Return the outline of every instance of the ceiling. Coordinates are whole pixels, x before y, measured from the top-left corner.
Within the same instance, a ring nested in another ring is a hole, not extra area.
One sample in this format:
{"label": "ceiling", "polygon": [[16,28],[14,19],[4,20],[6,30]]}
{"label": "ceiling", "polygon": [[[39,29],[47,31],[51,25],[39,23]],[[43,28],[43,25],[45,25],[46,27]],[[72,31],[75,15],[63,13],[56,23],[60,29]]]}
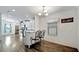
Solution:
{"label": "ceiling", "polygon": [[[37,14],[42,11],[42,6],[0,6],[0,12],[2,13],[6,13],[7,15],[8,11],[9,11],[13,9],[17,10],[14,12],[12,12],[9,14],[18,18],[23,19],[27,16],[33,16],[37,15],[38,16]],[[55,12],[59,12],[65,10],[74,9],[76,7],[72,6],[46,6],[46,8],[48,11],[48,13],[49,15],[55,13]]]}

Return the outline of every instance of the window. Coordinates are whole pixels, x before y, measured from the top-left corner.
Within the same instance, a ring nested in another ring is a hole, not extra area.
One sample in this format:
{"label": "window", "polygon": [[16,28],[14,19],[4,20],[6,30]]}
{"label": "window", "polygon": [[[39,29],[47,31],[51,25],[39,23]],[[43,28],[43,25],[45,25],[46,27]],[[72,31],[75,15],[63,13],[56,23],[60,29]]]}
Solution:
{"label": "window", "polygon": [[4,33],[11,33],[11,24],[8,24],[8,23],[4,25]]}
{"label": "window", "polygon": [[2,29],[2,33],[3,35],[8,34],[12,34],[14,32],[12,31],[13,29],[12,25],[13,26],[12,24],[14,23],[8,21],[2,20],[2,26],[1,24]]}
{"label": "window", "polygon": [[56,36],[57,34],[57,22],[51,22],[49,23],[48,24],[48,35],[51,36]]}

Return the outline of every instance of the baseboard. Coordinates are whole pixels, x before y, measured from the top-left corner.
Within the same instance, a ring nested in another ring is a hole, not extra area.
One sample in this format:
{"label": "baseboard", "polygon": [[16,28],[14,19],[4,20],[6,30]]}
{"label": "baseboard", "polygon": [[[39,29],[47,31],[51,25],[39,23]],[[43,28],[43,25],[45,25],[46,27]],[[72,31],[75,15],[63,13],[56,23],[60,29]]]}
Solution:
{"label": "baseboard", "polygon": [[56,44],[66,47],[74,49],[78,52],[79,51],[78,48],[73,47],[61,44],[60,44],[56,42],[51,42],[47,40],[43,40],[46,41],[47,41],[47,42]]}

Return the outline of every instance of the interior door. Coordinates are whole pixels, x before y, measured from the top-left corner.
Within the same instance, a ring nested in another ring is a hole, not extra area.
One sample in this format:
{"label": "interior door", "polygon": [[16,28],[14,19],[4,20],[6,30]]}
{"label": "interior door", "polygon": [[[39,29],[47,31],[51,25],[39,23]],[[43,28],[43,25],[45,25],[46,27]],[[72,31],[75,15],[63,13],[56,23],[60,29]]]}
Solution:
{"label": "interior door", "polygon": [[15,34],[18,34],[19,36],[19,26],[17,24],[15,27]]}

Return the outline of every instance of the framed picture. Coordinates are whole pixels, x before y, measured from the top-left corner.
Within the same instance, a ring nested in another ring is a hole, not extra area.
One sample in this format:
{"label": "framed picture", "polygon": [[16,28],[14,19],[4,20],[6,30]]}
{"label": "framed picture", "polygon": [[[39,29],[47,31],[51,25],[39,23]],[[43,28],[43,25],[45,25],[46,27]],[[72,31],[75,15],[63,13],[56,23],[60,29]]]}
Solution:
{"label": "framed picture", "polygon": [[71,18],[67,18],[61,19],[61,23],[68,23],[73,22],[73,18],[74,19],[72,16]]}

